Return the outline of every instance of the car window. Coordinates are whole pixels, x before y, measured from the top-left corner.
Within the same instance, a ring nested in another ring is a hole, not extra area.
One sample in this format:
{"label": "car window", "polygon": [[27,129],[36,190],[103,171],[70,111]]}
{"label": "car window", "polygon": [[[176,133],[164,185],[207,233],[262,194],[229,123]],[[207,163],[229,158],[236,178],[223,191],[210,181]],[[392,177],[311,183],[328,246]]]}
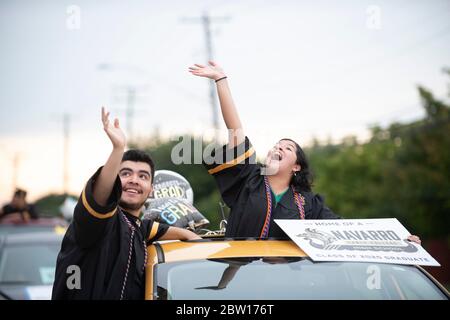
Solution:
{"label": "car window", "polygon": [[0,257],[0,284],[21,284],[21,283],[29,285],[50,285],[54,282],[56,259],[60,248],[60,244],[29,244],[27,245],[17,245],[5,247]]}
{"label": "car window", "polygon": [[156,294],[158,299],[262,299],[294,299],[298,300],[307,299],[395,299],[448,299],[420,270],[412,266],[402,266],[389,264],[328,262],[314,263],[310,259],[296,258],[275,258],[270,258],[203,260],[161,264],[156,267]]}

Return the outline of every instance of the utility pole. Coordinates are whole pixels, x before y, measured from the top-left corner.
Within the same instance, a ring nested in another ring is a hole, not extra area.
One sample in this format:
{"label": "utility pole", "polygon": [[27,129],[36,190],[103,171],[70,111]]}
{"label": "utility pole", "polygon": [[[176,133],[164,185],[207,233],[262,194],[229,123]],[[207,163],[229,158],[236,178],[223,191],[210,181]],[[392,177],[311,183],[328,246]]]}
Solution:
{"label": "utility pole", "polygon": [[[137,86],[139,85],[120,85],[113,88],[113,92],[120,91],[125,91],[125,112],[127,140],[130,141],[134,141],[134,135],[133,124],[134,120],[136,99],[139,92],[147,89],[147,85]],[[126,70],[130,71],[134,73],[142,73],[146,74],[150,72],[142,68],[131,65],[123,64],[100,63],[97,67],[99,71],[107,71]]]}
{"label": "utility pole", "polygon": [[63,153],[62,184],[63,194],[67,196],[69,189],[69,153],[70,131],[70,124],[72,119],[72,115],[67,112],[61,113],[63,114],[52,115],[59,124],[62,120],[63,138]]}
{"label": "utility pole", "polygon": [[19,166],[20,156],[19,152],[15,152],[14,154],[13,161],[13,178],[12,185],[14,191],[18,186],[18,176]]}
{"label": "utility pole", "polygon": [[69,147],[70,123],[71,117],[70,119],[70,114],[64,112],[63,117],[63,130],[64,142],[64,146],[63,153],[64,151],[63,166],[63,189],[64,195],[68,195],[69,177]]}
{"label": "utility pole", "polygon": [[[204,12],[200,18],[183,18],[182,21],[188,23],[202,23],[204,33],[206,54],[207,61],[214,60],[213,47],[211,32],[211,24],[214,22],[225,22],[229,21],[230,17],[210,17],[208,13]],[[215,131],[215,140],[218,141],[219,126],[218,115],[218,108],[216,94],[215,82],[211,81],[209,83],[209,97],[212,110],[212,124]]]}
{"label": "utility pole", "polygon": [[[206,46],[207,61],[213,60],[213,50],[211,34],[211,19],[207,13],[204,13],[201,19],[204,31]],[[215,86],[215,82],[209,80],[209,91],[210,101],[212,109],[212,117],[213,127],[215,131],[216,142],[217,141],[219,128],[218,115],[218,109],[216,96],[215,92],[216,90]]]}
{"label": "utility pole", "polygon": [[134,133],[134,128],[135,106],[137,98],[137,94],[141,91],[145,90],[145,87],[140,88],[139,86],[131,85],[121,85],[113,87],[113,92],[121,92],[121,94],[117,96],[116,100],[125,100],[125,110],[121,109],[118,111],[124,112],[125,116],[125,124],[127,139],[129,142],[133,142],[135,138]]}
{"label": "utility pole", "polygon": [[130,141],[133,141],[134,136],[133,135],[133,127],[134,109],[136,93],[136,89],[134,87],[128,86],[126,89],[126,119],[127,133],[127,137],[129,137]]}

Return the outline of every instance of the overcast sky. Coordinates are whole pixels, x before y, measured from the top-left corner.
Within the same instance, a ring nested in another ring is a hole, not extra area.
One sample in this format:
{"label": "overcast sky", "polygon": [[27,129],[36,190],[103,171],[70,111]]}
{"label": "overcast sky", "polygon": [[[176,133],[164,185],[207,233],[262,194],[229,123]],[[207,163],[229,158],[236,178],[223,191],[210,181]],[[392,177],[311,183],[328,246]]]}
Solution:
{"label": "overcast sky", "polygon": [[[305,146],[314,137],[339,139],[352,133],[363,139],[370,124],[386,125],[393,121],[409,121],[420,118],[423,114],[416,88],[419,83],[426,86],[442,99],[446,99],[448,78],[441,71],[443,67],[450,66],[450,2],[445,0],[421,1],[404,0],[378,1],[224,1],[61,1],[1,0],[0,5],[0,34],[2,41],[0,59],[0,203],[10,199],[13,182],[13,159],[17,156],[17,183],[30,191],[31,200],[50,192],[60,192],[62,187],[63,132],[61,119],[64,112],[70,114],[70,190],[78,195],[86,180],[107,158],[111,147],[101,128],[100,108],[103,103],[120,119],[125,128],[126,87],[136,87],[137,97],[132,125],[135,136],[148,137],[157,127],[164,136],[190,132],[202,135],[211,128],[211,109],[208,98],[208,80],[194,77],[186,71],[192,63],[203,63],[206,59],[204,34],[201,24],[192,20],[206,11],[215,19],[212,28],[214,59],[225,68],[246,131],[261,155],[279,138],[292,137]],[[98,68],[102,64],[110,64],[109,70]]]}

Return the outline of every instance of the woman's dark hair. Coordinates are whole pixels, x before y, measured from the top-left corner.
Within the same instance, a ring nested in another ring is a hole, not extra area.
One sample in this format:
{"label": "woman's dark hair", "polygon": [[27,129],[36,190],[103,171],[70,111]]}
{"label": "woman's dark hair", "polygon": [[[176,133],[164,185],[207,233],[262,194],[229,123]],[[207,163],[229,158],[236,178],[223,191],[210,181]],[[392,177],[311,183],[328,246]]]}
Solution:
{"label": "woman's dark hair", "polygon": [[141,150],[135,149],[130,149],[124,153],[122,158],[122,162],[126,161],[143,162],[149,164],[151,171],[151,181],[153,184],[155,169],[154,163],[149,154]]}
{"label": "woman's dark hair", "polygon": [[296,153],[297,159],[296,164],[299,164],[301,167],[300,171],[293,175],[290,183],[294,188],[295,192],[311,192],[312,188],[313,176],[310,170],[308,161],[304,152],[300,146],[293,140],[288,138],[284,138],[279,141],[285,140],[290,141],[294,143],[296,147]]}

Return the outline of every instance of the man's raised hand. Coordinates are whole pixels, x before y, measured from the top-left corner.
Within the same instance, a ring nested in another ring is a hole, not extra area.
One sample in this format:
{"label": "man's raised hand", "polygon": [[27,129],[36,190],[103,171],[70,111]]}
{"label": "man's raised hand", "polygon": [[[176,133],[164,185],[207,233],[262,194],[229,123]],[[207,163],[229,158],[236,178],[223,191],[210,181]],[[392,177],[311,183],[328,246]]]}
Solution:
{"label": "man's raised hand", "polygon": [[121,129],[119,124],[119,120],[116,118],[114,119],[114,123],[110,123],[109,117],[110,113],[111,112],[106,112],[106,111],[104,107],[102,107],[102,120],[104,129],[106,133],[111,141],[113,145],[113,148],[117,148],[124,149],[126,146],[126,138],[124,133]]}

